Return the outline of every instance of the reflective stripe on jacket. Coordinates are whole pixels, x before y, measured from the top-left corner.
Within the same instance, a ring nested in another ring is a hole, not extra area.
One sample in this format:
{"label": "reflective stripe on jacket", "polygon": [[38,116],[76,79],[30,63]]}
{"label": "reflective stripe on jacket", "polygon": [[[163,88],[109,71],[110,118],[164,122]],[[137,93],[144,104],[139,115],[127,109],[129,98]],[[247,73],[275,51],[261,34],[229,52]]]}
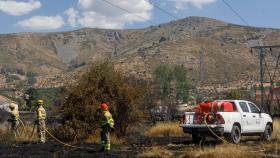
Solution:
{"label": "reflective stripe on jacket", "polygon": [[13,121],[18,121],[19,119],[19,111],[18,110],[14,110],[10,112],[12,122]]}
{"label": "reflective stripe on jacket", "polygon": [[108,111],[103,111],[103,113],[100,123],[101,127],[107,126],[108,125],[112,128],[114,128],[114,121],[110,112]]}
{"label": "reflective stripe on jacket", "polygon": [[46,118],[46,112],[44,108],[43,107],[39,107],[37,110],[37,119],[40,120],[45,120]]}

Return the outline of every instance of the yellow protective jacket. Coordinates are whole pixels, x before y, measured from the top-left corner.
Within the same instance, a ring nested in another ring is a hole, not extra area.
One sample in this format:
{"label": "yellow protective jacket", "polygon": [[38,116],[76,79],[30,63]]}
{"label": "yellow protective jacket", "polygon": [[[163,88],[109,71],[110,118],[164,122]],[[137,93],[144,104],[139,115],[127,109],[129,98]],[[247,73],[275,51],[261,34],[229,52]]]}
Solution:
{"label": "yellow protective jacket", "polygon": [[39,107],[37,110],[37,119],[40,120],[45,120],[46,118],[46,112],[44,108],[43,107]]}
{"label": "yellow protective jacket", "polygon": [[14,110],[10,112],[11,121],[18,121],[19,119],[19,111],[18,110]]}
{"label": "yellow protective jacket", "polygon": [[104,110],[103,113],[100,123],[101,128],[103,128],[107,126],[111,127],[109,128],[114,128],[114,121],[111,114],[108,110]]}

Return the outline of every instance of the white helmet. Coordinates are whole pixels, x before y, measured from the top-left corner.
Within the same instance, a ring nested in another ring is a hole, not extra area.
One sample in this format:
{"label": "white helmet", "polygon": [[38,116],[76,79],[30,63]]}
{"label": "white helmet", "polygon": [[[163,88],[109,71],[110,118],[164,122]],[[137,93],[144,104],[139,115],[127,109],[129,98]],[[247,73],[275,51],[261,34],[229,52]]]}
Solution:
{"label": "white helmet", "polygon": [[16,104],[12,102],[11,104],[10,102],[9,108],[11,109],[15,109],[16,105]]}

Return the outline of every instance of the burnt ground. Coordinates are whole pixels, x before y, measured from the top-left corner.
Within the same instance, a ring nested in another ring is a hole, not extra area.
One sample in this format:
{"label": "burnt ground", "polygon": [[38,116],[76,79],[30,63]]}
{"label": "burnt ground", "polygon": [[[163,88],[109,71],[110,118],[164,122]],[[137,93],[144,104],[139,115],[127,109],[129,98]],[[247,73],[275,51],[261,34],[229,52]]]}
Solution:
{"label": "burnt ground", "polygon": [[46,144],[40,144],[33,142],[29,143],[25,142],[11,143],[0,143],[0,158],[16,158],[20,157],[27,158],[73,158],[80,157],[84,158],[95,157],[113,158],[118,157],[131,158],[135,157],[146,148],[159,145],[164,146],[170,144],[184,144],[188,146],[187,144],[193,146],[190,141],[182,141],[182,138],[178,137],[160,138],[151,138],[143,136],[135,136],[135,134],[128,138],[129,142],[122,145],[116,145],[112,144],[112,149],[110,153],[102,153],[98,152],[100,145],[91,143],[87,144],[75,144],[75,146],[84,147],[86,149],[80,149],[68,147],[64,146],[53,140],[48,140]]}
{"label": "burnt ground", "polygon": [[[112,144],[112,151],[109,153],[102,153],[98,152],[100,145],[91,143],[87,144],[74,144],[77,146],[84,147],[88,149],[81,149],[66,147],[60,144],[53,140],[48,140],[46,144],[38,144],[34,142],[30,143],[22,142],[12,144],[0,143],[0,158],[16,158],[20,157],[27,158],[74,158],[78,157],[87,158],[93,157],[112,158],[127,158],[131,158],[135,157],[146,149],[150,147],[157,146],[161,146],[168,147],[168,150],[179,154],[195,147],[190,140],[190,138],[174,137],[160,137],[154,138],[138,135],[136,137],[135,133],[126,139],[130,142],[120,145],[116,145]],[[204,146],[214,146],[220,143],[213,140],[209,140],[204,143]]]}
{"label": "burnt ground", "polygon": [[[219,146],[222,142],[209,138],[201,145],[194,145],[191,141],[190,135],[186,135],[185,137],[148,137],[143,134],[146,125],[138,126],[138,128],[129,134],[125,139],[125,143],[121,144],[112,144],[112,148],[110,153],[102,153],[98,152],[100,146],[99,144],[89,143],[78,144],[68,143],[80,147],[85,147],[85,149],[80,149],[63,146],[63,145],[57,142],[52,139],[47,140],[47,144],[38,144],[34,142],[29,143],[25,142],[12,143],[10,142],[0,142],[0,158],[16,158],[20,157],[25,158],[90,158],[94,157],[96,158],[100,157],[105,158],[132,158],[137,157],[137,155],[151,149],[151,148],[156,146],[163,147],[168,151],[173,153],[173,157],[178,157],[182,155],[182,153],[194,150],[206,148],[215,146]],[[264,142],[258,141],[260,140],[253,138],[255,139],[248,139],[242,140],[241,145],[248,146],[252,147],[252,151],[260,148],[258,147]],[[267,148],[265,152],[263,157],[270,158],[280,157],[280,150],[274,148]],[[163,158],[167,156],[162,155]]]}
{"label": "burnt ground", "polygon": [[[42,144],[21,142],[12,144],[0,143],[0,158],[16,158],[20,157],[25,158],[90,158],[94,157],[96,158],[100,157],[105,158],[131,158],[135,157],[146,149],[150,147],[157,146],[161,146],[172,152],[176,156],[188,151],[192,150],[195,148],[204,148],[216,146],[222,143],[209,138],[202,146],[197,146],[193,144],[190,140],[190,138],[174,137],[164,138],[166,137],[156,138],[150,138],[143,136],[138,136],[130,139],[130,143],[119,145],[112,145],[112,151],[109,153],[102,153],[98,152],[100,145],[91,143],[87,144],[74,144],[77,146],[85,147],[90,149],[81,149],[66,147],[58,143],[53,140],[49,140],[46,144]],[[243,140],[241,144],[247,146],[252,146],[252,148],[257,148],[262,143],[257,140],[252,140]],[[275,150],[266,150],[264,157],[271,158],[280,157],[280,150],[276,152],[279,154],[275,154]],[[166,157],[163,154],[162,157]]]}
{"label": "burnt ground", "polygon": [[130,149],[124,146],[112,146],[113,150],[109,153],[102,153],[98,152],[100,146],[97,144],[77,144],[77,145],[89,148],[93,148],[91,149],[78,149],[66,147],[53,141],[49,141],[45,144],[40,144],[34,143],[28,144],[24,143],[20,143],[12,145],[0,145],[0,158],[16,158],[20,157],[27,158],[73,158],[80,157],[84,158],[97,157],[107,158],[106,157],[110,158],[119,157],[134,157],[135,153]]}

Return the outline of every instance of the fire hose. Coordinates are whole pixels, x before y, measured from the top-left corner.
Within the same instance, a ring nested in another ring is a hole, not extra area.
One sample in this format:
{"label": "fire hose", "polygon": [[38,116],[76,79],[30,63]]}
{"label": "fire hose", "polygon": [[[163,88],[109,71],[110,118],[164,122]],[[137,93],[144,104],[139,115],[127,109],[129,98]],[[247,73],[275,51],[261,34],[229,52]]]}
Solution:
{"label": "fire hose", "polygon": [[24,133],[26,133],[26,129],[24,124],[22,120],[20,119],[19,118],[19,122],[22,124]]}
{"label": "fire hose", "polygon": [[81,149],[85,149],[96,150],[94,148],[86,147],[82,147],[76,146],[69,144],[66,143],[62,141],[57,138],[52,134],[51,134],[52,133],[48,131],[46,127],[45,129],[46,133],[50,134],[49,135],[50,136],[56,141],[61,144],[69,147]]}
{"label": "fire hose", "polygon": [[211,133],[216,137],[221,140],[225,143],[230,143],[227,141],[223,138],[219,136],[211,129],[207,123],[206,119],[209,114],[210,113],[206,113],[204,117],[204,123]]}
{"label": "fire hose", "polygon": [[[62,141],[57,138],[52,134],[51,133],[46,127],[45,129],[46,133],[56,141],[59,143],[69,147],[75,148],[86,149],[94,149],[92,148],[84,147],[80,147],[68,144]],[[32,133],[29,138],[28,141],[29,141],[29,143],[32,138],[34,134],[35,130],[36,123],[34,123],[33,126]]]}
{"label": "fire hose", "polygon": [[[85,147],[81,147],[72,145],[64,142],[55,137],[46,127],[45,129],[46,133],[56,141],[61,144],[65,146],[72,147],[72,148],[87,149],[93,149],[95,148]],[[35,130],[35,128],[36,124],[34,123],[32,131],[32,133],[29,138],[28,141],[29,139],[29,143],[32,138],[34,134]]]}
{"label": "fire hose", "polygon": [[28,140],[30,143],[30,141],[32,138],[34,134],[35,130],[35,128],[36,124],[34,123],[33,125],[32,132]]}

